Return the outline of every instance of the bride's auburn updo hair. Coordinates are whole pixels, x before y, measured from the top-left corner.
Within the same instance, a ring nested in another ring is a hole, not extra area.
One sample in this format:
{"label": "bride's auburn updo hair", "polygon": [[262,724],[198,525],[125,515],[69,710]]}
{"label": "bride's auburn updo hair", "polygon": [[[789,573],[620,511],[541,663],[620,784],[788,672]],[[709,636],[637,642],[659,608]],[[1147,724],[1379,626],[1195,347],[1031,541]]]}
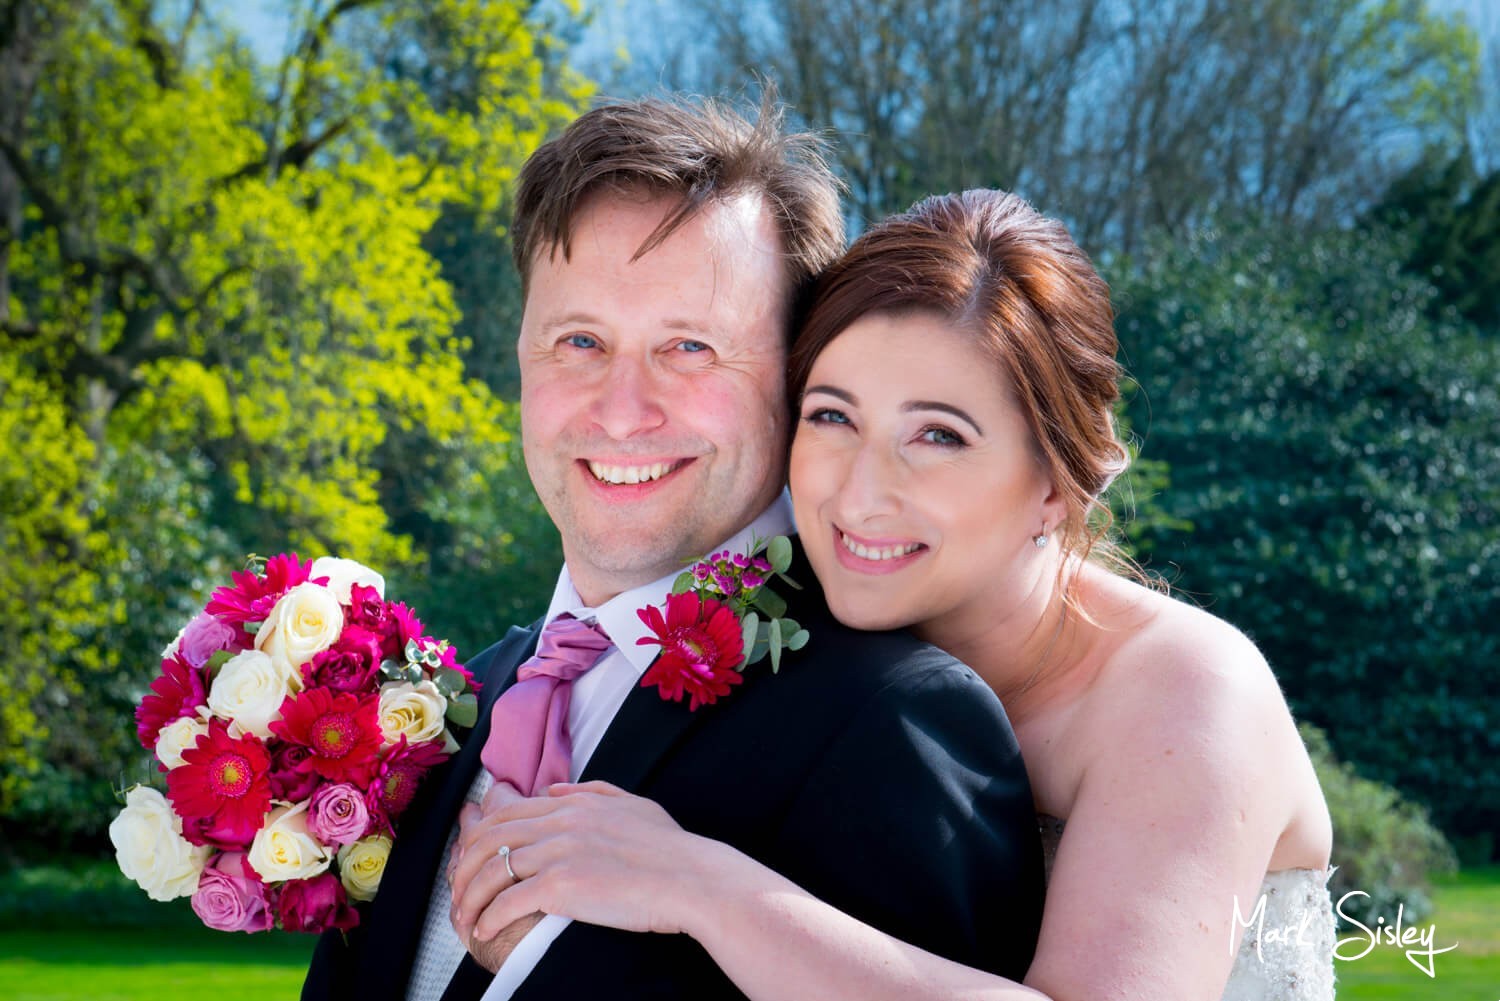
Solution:
{"label": "bride's auburn updo hair", "polygon": [[1030,430],[1034,454],[1066,502],[1065,523],[1048,528],[1067,552],[1086,560],[1091,555],[1116,571],[1132,572],[1133,566],[1106,537],[1112,521],[1100,495],[1128,465],[1128,452],[1118,433],[1113,410],[1121,374],[1108,287],[1062,223],[1043,216],[1017,195],[994,190],[973,190],[928,198],[866,231],[820,278],[812,292],[789,362],[789,401],[798,408],[813,363],[825,347],[859,318],[868,314],[935,313],[969,334],[995,362],[1013,392]]}

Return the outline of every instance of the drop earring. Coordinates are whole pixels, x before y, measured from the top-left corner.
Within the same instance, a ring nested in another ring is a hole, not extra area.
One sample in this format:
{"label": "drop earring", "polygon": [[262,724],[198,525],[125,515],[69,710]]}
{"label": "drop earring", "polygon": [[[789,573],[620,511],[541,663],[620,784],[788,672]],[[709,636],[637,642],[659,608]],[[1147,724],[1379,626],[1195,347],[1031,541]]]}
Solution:
{"label": "drop earring", "polygon": [[1045,548],[1048,543],[1048,536],[1043,532],[1033,537],[1033,543],[1037,549]]}

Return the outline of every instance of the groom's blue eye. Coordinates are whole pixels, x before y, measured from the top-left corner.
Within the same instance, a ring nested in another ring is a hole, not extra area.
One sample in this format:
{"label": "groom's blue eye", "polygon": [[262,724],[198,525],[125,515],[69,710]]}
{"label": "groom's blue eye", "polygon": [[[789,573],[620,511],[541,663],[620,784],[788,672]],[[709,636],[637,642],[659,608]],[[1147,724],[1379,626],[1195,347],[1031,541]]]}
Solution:
{"label": "groom's blue eye", "polygon": [[679,350],[690,353],[696,353],[708,350],[708,346],[702,342],[690,340],[685,340],[680,342],[676,345]]}
{"label": "groom's blue eye", "polygon": [[563,343],[570,346],[586,350],[592,349],[599,346],[598,341],[590,335],[584,334],[574,334],[564,338]]}

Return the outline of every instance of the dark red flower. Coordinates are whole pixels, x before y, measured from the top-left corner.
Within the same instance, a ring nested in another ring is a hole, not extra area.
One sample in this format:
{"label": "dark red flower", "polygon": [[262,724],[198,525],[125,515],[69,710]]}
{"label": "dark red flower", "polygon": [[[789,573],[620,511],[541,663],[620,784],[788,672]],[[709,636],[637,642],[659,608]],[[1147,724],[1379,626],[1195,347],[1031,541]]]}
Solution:
{"label": "dark red flower", "polygon": [[396,627],[388,606],[377,588],[356,583],[351,586],[351,599],[346,617],[346,621],[382,635],[389,631],[394,631]]}
{"label": "dark red flower", "polygon": [[[301,564],[296,553],[276,555],[267,560],[264,575],[259,575],[250,570],[231,572],[233,585],[219,588],[213,594],[204,611],[226,622],[237,623],[261,621],[266,619],[278,599],[290,588],[308,581],[313,561]],[[326,584],[327,578],[319,578],[318,582]]]}
{"label": "dark red flower", "polygon": [[378,718],[378,696],[373,693],[363,697],[348,693],[335,694],[323,688],[310,688],[283,701],[280,711],[282,718],[270,724],[273,733],[287,741],[306,746],[312,753],[297,766],[337,782],[350,782],[363,786],[372,776],[381,740]]}
{"label": "dark red flower", "polygon": [[378,687],[373,682],[382,658],[382,640],[380,636],[362,627],[346,624],[342,634],[332,647],[319,653],[310,661],[302,665],[301,672],[306,688],[323,687],[335,692],[366,693]]}
{"label": "dark red flower", "polygon": [[184,764],[167,772],[168,797],[183,822],[183,836],[194,845],[210,845],[226,850],[247,850],[271,806],[269,774],[271,759],[262,742],[252,734],[231,738],[225,720],[210,719],[208,733],[198,737],[195,746],[182,752]]}
{"label": "dark red flower", "polygon": [[138,738],[147,751],[154,751],[161,728],[181,717],[195,715],[198,707],[207,703],[207,680],[205,671],[193,667],[178,656],[162,660],[162,674],[150,684],[151,693],[144,697],[136,710]]}
{"label": "dark red flower", "polygon": [[308,798],[324,779],[321,775],[303,766],[303,762],[312,754],[310,747],[278,740],[272,755],[272,768],[269,777],[273,798],[282,801],[296,803]]}
{"label": "dark red flower", "polygon": [[350,903],[338,877],[326,872],[310,878],[288,881],[282,885],[277,907],[282,929],[289,931],[319,933],[331,928],[349,931],[359,924],[359,914]]}
{"label": "dark red flower", "polygon": [[657,686],[663,698],[680,702],[685,694],[690,698],[690,712],[702,705],[712,704],[742,680],[737,667],[744,658],[743,642],[740,624],[729,607],[713,599],[702,599],[691,591],[667,597],[665,618],[657,607],[651,605],[637,613],[655,636],[638,639],[638,645],[659,644],[663,650],[642,678],[641,687]]}
{"label": "dark red flower", "polygon": [[427,741],[417,744],[410,744],[404,735],[380,759],[374,779],[366,795],[366,805],[372,817],[372,828],[378,825],[389,833],[393,823],[406,809],[414,797],[422,777],[433,767],[446,761],[449,756],[439,741]]}

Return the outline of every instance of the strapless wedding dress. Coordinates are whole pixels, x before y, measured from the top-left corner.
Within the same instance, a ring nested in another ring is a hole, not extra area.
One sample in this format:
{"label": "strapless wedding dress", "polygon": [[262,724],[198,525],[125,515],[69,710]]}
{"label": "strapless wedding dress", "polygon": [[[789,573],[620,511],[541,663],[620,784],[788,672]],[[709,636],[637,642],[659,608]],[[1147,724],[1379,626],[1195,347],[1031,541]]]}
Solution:
{"label": "strapless wedding dress", "polygon": [[[1333,959],[1337,926],[1327,882],[1332,870],[1290,869],[1267,873],[1259,893],[1265,904],[1263,915],[1255,916],[1258,900],[1242,903],[1240,915],[1245,928],[1222,1001],[1331,1001],[1335,997]],[[1046,871],[1049,876],[1065,821],[1043,816],[1040,821]]]}

